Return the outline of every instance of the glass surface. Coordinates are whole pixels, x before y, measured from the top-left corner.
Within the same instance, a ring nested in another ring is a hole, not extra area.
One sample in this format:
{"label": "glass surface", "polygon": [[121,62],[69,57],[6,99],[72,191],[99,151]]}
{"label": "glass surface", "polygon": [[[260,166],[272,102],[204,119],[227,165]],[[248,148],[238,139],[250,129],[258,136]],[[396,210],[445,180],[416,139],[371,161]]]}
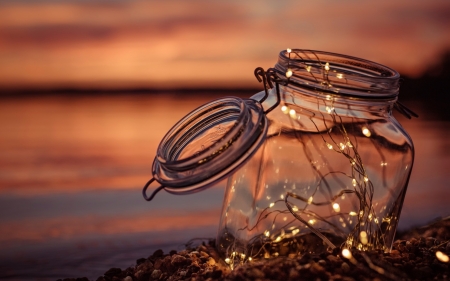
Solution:
{"label": "glass surface", "polygon": [[[362,250],[377,249],[389,251],[393,241],[414,158],[414,151],[411,139],[391,114],[398,90],[398,74],[393,70],[365,61],[358,68],[369,67],[367,71],[359,70],[355,74],[355,57],[346,69],[347,60],[329,54],[315,63],[316,70],[308,67],[314,64],[285,59],[286,53],[282,53],[276,68],[282,74],[290,69],[293,73],[291,80],[299,82],[280,87],[282,100],[279,106],[268,114],[269,127],[265,142],[251,160],[228,179],[218,236],[218,249],[228,258],[231,265],[253,258],[313,252],[318,253],[338,247],[355,247]],[[308,87],[300,82],[308,72],[316,84],[327,84],[322,87]],[[327,76],[343,77],[347,80],[336,86]],[[273,88],[265,105],[273,104],[276,93]],[[373,84],[371,92],[361,82],[365,85]],[[340,61],[336,68],[332,61]],[[253,98],[258,99],[263,93],[259,93]],[[378,86],[376,82],[383,82],[383,87]]]}

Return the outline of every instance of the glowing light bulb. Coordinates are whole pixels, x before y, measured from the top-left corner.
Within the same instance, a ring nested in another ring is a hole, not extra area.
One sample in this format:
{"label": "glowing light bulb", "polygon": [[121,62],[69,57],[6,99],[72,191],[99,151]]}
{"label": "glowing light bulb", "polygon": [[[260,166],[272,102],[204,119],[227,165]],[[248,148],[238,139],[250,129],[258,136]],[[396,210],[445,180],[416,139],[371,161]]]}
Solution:
{"label": "glowing light bulb", "polygon": [[340,149],[343,150],[345,149],[345,145],[342,143],[340,143]]}
{"label": "glowing light bulb", "polygon": [[249,256],[248,261],[252,261],[252,257],[250,257]]}
{"label": "glowing light bulb", "polygon": [[298,229],[294,229],[293,231],[292,229],[292,234],[295,235],[299,233],[301,231]]}
{"label": "glowing light bulb", "polygon": [[346,259],[351,259],[352,257],[352,253],[347,249],[343,249],[342,252],[343,257],[348,258]]}
{"label": "glowing light bulb", "polygon": [[281,108],[281,111],[286,114],[287,112],[288,114],[288,107],[283,105]]}
{"label": "glowing light bulb", "polygon": [[357,182],[356,183],[356,179],[352,179],[352,182],[353,186],[356,186]]}
{"label": "glowing light bulb", "polygon": [[316,222],[315,221],[314,219],[311,219],[307,222],[310,222],[308,223],[312,225]]}
{"label": "glowing light bulb", "polygon": [[330,67],[328,61],[325,65],[325,70],[328,71],[330,70]]}
{"label": "glowing light bulb", "polygon": [[292,108],[289,112],[290,117],[294,119],[296,118],[296,111],[293,109]]}
{"label": "glowing light bulb", "polygon": [[368,182],[369,180],[367,176],[365,176],[364,179],[365,182]]}
{"label": "glowing light bulb", "polygon": [[356,212],[352,211],[348,213],[350,214],[348,215],[352,216],[356,216],[358,214]]}
{"label": "glowing light bulb", "polygon": [[306,66],[306,69],[309,73],[311,70],[311,66],[307,65],[309,66]]}
{"label": "glowing light bulb", "polygon": [[289,68],[286,73],[286,77],[289,78],[291,77],[293,73],[291,69]]}
{"label": "glowing light bulb", "polygon": [[335,76],[339,79],[342,79],[344,75],[341,73],[339,73]]}
{"label": "glowing light bulb", "polygon": [[350,141],[348,141],[347,144],[348,147],[353,147]]}
{"label": "glowing light bulb", "polygon": [[448,256],[440,251],[437,251],[436,254],[437,259],[442,262],[449,262],[449,256]]}
{"label": "glowing light bulb", "polygon": [[274,203],[270,203],[269,207],[272,208],[275,204]]}
{"label": "glowing light bulb", "polygon": [[333,147],[331,144],[327,143],[328,150],[329,148],[330,150],[334,148]]}
{"label": "glowing light bulb", "polygon": [[286,53],[291,53],[292,50],[289,48],[288,47],[286,51],[288,52]]}
{"label": "glowing light bulb", "polygon": [[368,243],[367,234],[365,231],[361,231],[360,234],[360,240],[363,245],[366,245]]}
{"label": "glowing light bulb", "polygon": [[230,258],[226,258],[225,261],[227,264],[230,264],[230,260],[231,262]]}
{"label": "glowing light bulb", "polygon": [[270,236],[270,233],[267,229],[264,233],[265,236],[268,237]]}
{"label": "glowing light bulb", "polygon": [[299,211],[297,210],[299,209],[295,206],[291,209],[295,212]]}
{"label": "glowing light bulb", "polygon": [[339,212],[340,211],[340,207],[338,203],[334,203],[333,206],[332,206],[335,212]]}
{"label": "glowing light bulb", "polygon": [[369,129],[365,127],[362,128],[362,132],[366,137],[370,137],[371,135],[371,133]]}
{"label": "glowing light bulb", "polygon": [[310,198],[309,196],[308,203],[309,204],[311,204],[313,200],[313,199],[312,195]]}

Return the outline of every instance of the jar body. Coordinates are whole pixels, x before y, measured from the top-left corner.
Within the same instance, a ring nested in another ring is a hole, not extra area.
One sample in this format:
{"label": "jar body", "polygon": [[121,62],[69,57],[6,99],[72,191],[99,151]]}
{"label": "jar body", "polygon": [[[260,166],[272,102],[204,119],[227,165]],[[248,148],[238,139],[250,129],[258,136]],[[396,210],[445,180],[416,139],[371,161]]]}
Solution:
{"label": "jar body", "polygon": [[[392,245],[414,158],[414,148],[409,136],[391,114],[395,100],[372,101],[311,93],[283,85],[280,89],[282,99],[279,106],[267,114],[269,126],[265,141],[253,157],[228,179],[217,239],[218,250],[231,260],[244,261],[249,258],[283,256],[307,252],[321,252],[334,247],[355,247],[362,250],[377,249],[389,251]],[[275,89],[271,89],[267,102],[271,103],[275,96]],[[253,97],[258,100],[261,93]]]}

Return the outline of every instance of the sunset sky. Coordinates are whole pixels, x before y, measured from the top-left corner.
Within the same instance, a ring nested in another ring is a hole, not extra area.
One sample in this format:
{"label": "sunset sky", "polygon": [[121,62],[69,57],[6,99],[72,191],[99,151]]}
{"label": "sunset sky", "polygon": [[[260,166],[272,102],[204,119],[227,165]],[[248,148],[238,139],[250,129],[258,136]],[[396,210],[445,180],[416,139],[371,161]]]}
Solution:
{"label": "sunset sky", "polygon": [[329,51],[361,57],[391,66],[403,74],[418,77],[428,66],[437,62],[444,51],[450,49],[450,0],[399,0],[359,1],[355,0],[273,1],[205,1],[199,0],[141,1],[137,0],[93,1],[76,0],[64,1],[15,1],[0,1],[0,88],[45,88],[68,87],[87,88],[172,87],[250,87],[258,85],[252,73],[256,66],[267,68],[275,64],[279,51],[288,47]]}

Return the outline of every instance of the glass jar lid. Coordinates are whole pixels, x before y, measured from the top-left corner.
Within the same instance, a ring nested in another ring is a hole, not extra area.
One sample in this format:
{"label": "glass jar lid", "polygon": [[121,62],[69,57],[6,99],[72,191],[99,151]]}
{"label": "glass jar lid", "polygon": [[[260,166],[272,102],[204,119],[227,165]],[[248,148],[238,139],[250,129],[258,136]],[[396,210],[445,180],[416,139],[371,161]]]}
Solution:
{"label": "glass jar lid", "polygon": [[194,110],[178,122],[163,138],[157,150],[157,154],[153,163],[153,178],[162,185],[158,190],[163,188],[170,193],[180,194],[193,192],[205,188],[227,176],[244,163],[252,155],[256,152],[265,138],[267,130],[267,121],[263,108],[259,102],[251,99],[242,99],[235,97],[225,97],[210,102]]}

